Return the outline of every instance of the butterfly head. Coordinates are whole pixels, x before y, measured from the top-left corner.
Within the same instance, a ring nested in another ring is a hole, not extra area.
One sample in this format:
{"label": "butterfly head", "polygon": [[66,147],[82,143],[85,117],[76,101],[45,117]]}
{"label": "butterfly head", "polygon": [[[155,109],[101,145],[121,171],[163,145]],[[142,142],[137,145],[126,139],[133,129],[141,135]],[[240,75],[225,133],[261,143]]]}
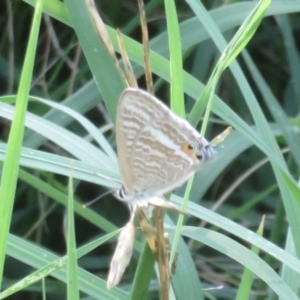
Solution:
{"label": "butterfly head", "polygon": [[130,191],[123,185],[120,189],[116,190],[113,194],[118,200],[126,202],[131,202],[137,200],[143,199],[145,196],[145,191],[143,190],[137,190],[139,191],[133,190],[132,192]]}
{"label": "butterfly head", "polygon": [[122,201],[127,201],[132,199],[132,196],[127,193],[125,188],[123,185],[120,189],[116,190],[113,194],[116,198]]}
{"label": "butterfly head", "polygon": [[211,160],[214,156],[215,154],[213,146],[209,143],[203,147],[202,150],[202,161],[205,162]]}
{"label": "butterfly head", "polygon": [[190,142],[186,144],[182,147],[182,150],[191,157],[197,163],[204,162],[208,161],[213,158],[214,154],[214,151],[212,146],[203,138],[199,139],[194,142]]}
{"label": "butterfly head", "polygon": [[[125,202],[128,204],[129,209],[130,209],[132,213],[135,207],[135,203],[139,202],[139,206],[144,206],[148,207],[149,201],[149,199],[152,199],[153,195],[153,193],[149,193],[149,191],[144,190],[138,191],[136,190],[132,192],[128,191],[124,185],[119,189],[117,190],[112,194],[119,200]],[[155,206],[156,204],[151,203]],[[156,199],[156,197],[153,198]]]}

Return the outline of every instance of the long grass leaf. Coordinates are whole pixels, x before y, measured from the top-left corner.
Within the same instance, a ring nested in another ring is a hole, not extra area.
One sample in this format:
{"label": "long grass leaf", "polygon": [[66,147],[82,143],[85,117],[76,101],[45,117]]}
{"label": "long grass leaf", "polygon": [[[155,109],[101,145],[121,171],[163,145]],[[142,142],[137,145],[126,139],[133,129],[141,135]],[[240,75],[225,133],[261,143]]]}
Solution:
{"label": "long grass leaf", "polygon": [[38,1],[35,10],[31,27],[28,45],[24,61],[19,87],[16,104],[16,109],[9,136],[8,142],[8,146],[2,172],[0,188],[0,209],[2,216],[0,219],[0,281],[2,284],[2,280],[7,240],[10,226],[18,176],[19,166],[19,160],[23,138],[25,125],[25,119],[27,107],[35,56],[43,6],[43,1]]}

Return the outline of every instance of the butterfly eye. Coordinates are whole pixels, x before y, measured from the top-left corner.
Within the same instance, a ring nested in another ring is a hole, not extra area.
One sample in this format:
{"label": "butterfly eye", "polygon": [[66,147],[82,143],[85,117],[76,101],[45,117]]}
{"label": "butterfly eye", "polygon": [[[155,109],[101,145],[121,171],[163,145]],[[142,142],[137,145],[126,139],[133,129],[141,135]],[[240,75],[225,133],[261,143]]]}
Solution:
{"label": "butterfly eye", "polygon": [[127,201],[128,196],[127,194],[124,186],[122,186],[122,187],[114,192],[114,196],[118,199],[122,201]]}
{"label": "butterfly eye", "polygon": [[196,153],[196,156],[199,161],[202,161],[203,159],[203,157],[202,152],[198,152],[200,153]]}
{"label": "butterfly eye", "polygon": [[124,198],[124,196],[122,188],[120,189],[115,191],[113,194],[116,198],[122,201]]}

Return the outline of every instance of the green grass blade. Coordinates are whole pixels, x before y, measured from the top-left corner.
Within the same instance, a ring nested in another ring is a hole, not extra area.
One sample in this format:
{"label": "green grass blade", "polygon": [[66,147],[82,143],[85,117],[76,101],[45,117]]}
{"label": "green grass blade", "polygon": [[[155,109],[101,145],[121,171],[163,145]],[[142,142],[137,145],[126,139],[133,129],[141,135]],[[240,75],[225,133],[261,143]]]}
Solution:
{"label": "green grass blade", "polygon": [[[67,207],[68,198],[65,194],[49,184],[34,176],[20,169],[20,179],[39,190],[41,192],[53,199],[64,206]],[[76,214],[88,220],[93,224],[106,232],[111,232],[117,228],[110,222],[95,212],[88,208],[84,208],[82,204],[75,200],[74,205],[74,210]]]}
{"label": "green grass blade", "polygon": [[[109,114],[113,121],[115,121],[117,104],[121,94],[125,88],[125,84],[114,63],[96,32],[86,6],[86,2],[81,0],[66,0],[65,3],[70,15],[77,35],[95,80],[101,92],[101,94],[105,103]],[[103,70],[105,70],[105,74],[104,76]]]}
{"label": "green grass blade", "polygon": [[[260,137],[264,139],[258,144],[266,146],[268,154],[271,160],[275,175],[278,181],[281,192],[292,231],[295,238],[295,243],[297,251],[300,256],[300,240],[296,238],[298,229],[300,226],[300,219],[295,216],[300,214],[299,202],[300,196],[300,191],[292,177],[288,172],[284,160],[277,143],[272,134],[268,123],[249,85],[237,63],[234,61],[230,67],[239,85],[259,132]],[[226,44],[225,39],[220,45],[219,42],[222,39],[220,34],[216,29],[214,37],[214,40],[219,49],[224,49]],[[191,113],[193,121],[197,120],[197,112],[196,112],[197,102],[193,109],[195,113]],[[228,119],[230,125],[233,121],[228,118],[224,117],[223,119]],[[235,128],[241,128],[239,125]],[[239,45],[237,41],[235,45]],[[217,39],[216,36],[220,36]],[[298,202],[298,205],[295,203]]]}
{"label": "green grass blade", "polygon": [[[262,250],[271,255],[275,258],[288,266],[292,269],[299,273],[300,271],[300,260],[284,251],[276,245],[271,243],[267,240],[257,235],[253,232],[234,222],[199,205],[189,202],[187,212],[191,215],[203,220],[218,227],[235,236],[258,247]],[[172,196],[171,201],[176,205],[181,203],[178,197]]]}
{"label": "green grass blade", "polygon": [[[195,299],[199,300],[204,298],[203,284],[200,279],[197,268],[194,262],[192,254],[190,249],[181,235],[180,234],[178,241],[172,242],[172,247],[171,252],[175,248],[178,254],[177,260],[175,262],[176,267],[175,270],[175,274],[172,274],[172,286],[174,290],[176,295],[176,299],[180,300],[189,299]],[[175,224],[171,218],[167,215],[165,219],[168,227],[173,227]],[[170,240],[174,241],[176,237],[176,233],[179,227],[177,223],[175,232],[170,232]],[[172,268],[170,265],[170,271]],[[189,276],[185,275],[189,274]]]}
{"label": "green grass blade", "polygon": [[[240,283],[236,298],[236,300],[243,299],[249,299],[250,297],[252,282],[253,284],[254,275],[249,269],[245,269],[242,278],[241,283]],[[264,217],[263,216],[263,220],[261,223],[257,232],[257,233],[259,236],[263,236]],[[255,246],[252,246],[251,249],[252,252],[258,256],[259,254],[259,248]]]}
{"label": "green grass blade", "polygon": [[68,189],[69,189],[68,194],[68,202],[67,233],[67,278],[68,282],[67,287],[67,300],[80,300],[79,293],[78,272],[76,244],[75,230],[74,217],[74,208],[73,204],[74,200],[73,193],[73,160],[70,167],[70,173]]}
{"label": "green grass blade", "polygon": [[148,244],[144,242],[144,245],[138,264],[135,274],[132,286],[132,289],[130,297],[131,300],[147,299],[149,292],[149,285],[152,278],[154,267],[155,262],[155,258]]}
{"label": "green grass blade", "polygon": [[[189,119],[192,124],[197,124],[206,106],[206,111],[203,122],[201,134],[205,135],[208,120],[212,106],[213,96],[218,81],[222,73],[245,47],[254,34],[262,20],[265,12],[272,0],[261,0],[243,23],[242,25],[228,45],[224,50],[208,82],[207,86],[197,101],[190,115]],[[188,2],[200,20],[202,21],[202,16],[206,14],[208,22],[203,22],[204,25],[212,35],[212,37],[217,44],[218,45],[226,43],[220,34],[215,35],[214,32],[218,33],[217,26],[210,19],[207,14],[203,13],[204,7],[200,2],[196,2],[193,0],[189,0]]]}
{"label": "green grass blade", "polygon": [[[51,1],[43,1],[45,2],[44,4],[43,11],[52,16],[59,21],[60,21],[70,26],[72,26],[72,21],[64,3],[58,0],[53,0]],[[24,1],[31,5],[35,6],[38,1],[39,0],[26,0]]]}
{"label": "green grass blade", "polygon": [[[66,266],[68,257],[66,256],[60,258],[44,249],[17,237],[9,235],[8,252],[9,255],[33,267],[38,269],[38,270],[27,276],[12,286],[0,293],[0,299],[3,299],[23,289],[40,280],[46,276],[50,275],[64,282],[67,282],[67,270]],[[128,299],[128,295],[119,289],[115,289],[109,292],[107,290],[105,281],[79,268],[79,289],[92,297],[96,299]],[[77,250],[77,258],[81,257],[98,247],[117,234],[120,231],[115,231],[92,242],[82,247]]]}
{"label": "green grass blade", "polygon": [[24,132],[25,117],[27,108],[29,92],[30,88],[36,50],[43,6],[43,1],[39,1],[36,6],[31,27],[28,45],[24,61],[17,98],[15,115],[12,123],[8,141],[8,147],[2,173],[0,188],[0,209],[2,216],[0,219],[0,283],[2,283],[2,279],[7,241],[11,220],[19,168],[19,160]]}
{"label": "green grass blade", "polygon": [[295,299],[299,299],[297,296],[289,287],[276,273],[273,269],[260,258],[255,254],[245,247],[231,239],[219,233],[203,228],[197,228],[185,226],[182,231],[183,235],[208,245],[213,248],[239,262],[253,272],[263,280],[268,283],[269,287],[273,289],[282,299],[288,300]]}
{"label": "green grass blade", "polygon": [[243,57],[249,70],[251,71],[250,73],[258,88],[268,108],[274,119],[279,126],[282,131],[283,135],[285,138],[297,163],[300,169],[300,155],[299,157],[300,149],[300,139],[294,127],[290,122],[286,114],[281,107],[278,101],[274,96],[274,95],[261,74],[256,67],[248,53],[246,51],[243,53]]}
{"label": "green grass blade", "polygon": [[170,82],[171,86],[170,101],[170,105],[173,111],[178,115],[185,118],[185,110],[183,92],[183,65],[182,50],[178,19],[176,8],[174,0],[165,0],[165,5],[168,37],[170,56]]}
{"label": "green grass blade", "polygon": [[[97,165],[109,168],[112,168],[113,165],[117,166],[117,162],[114,154],[114,159],[110,158],[103,152],[101,150],[72,132],[66,129],[56,125],[54,122],[50,122],[34,114],[27,112],[26,127],[32,129],[51,140],[69,152],[77,158],[92,165]],[[11,106],[4,103],[0,103],[0,115],[8,119],[13,119],[15,109]],[[75,116],[79,122],[83,122],[83,126],[89,126],[92,132],[97,130],[91,125],[90,127],[91,123],[74,112],[73,111],[73,116]],[[67,111],[66,108],[63,110]],[[102,142],[99,140],[100,144]]]}
{"label": "green grass blade", "polygon": [[[281,272],[282,279],[288,284],[295,293],[299,293],[300,283],[300,274],[286,265],[283,265]],[[287,252],[294,256],[296,256],[295,246],[291,232],[289,228],[287,235],[285,249]]]}
{"label": "green grass blade", "polygon": [[291,23],[288,16],[283,15],[279,15],[276,19],[280,30],[284,39],[284,42],[286,46],[286,53],[289,66],[289,70],[291,71],[291,78],[294,78],[291,82],[293,89],[294,95],[294,97],[299,103],[300,99],[300,84],[299,86],[300,78],[299,70],[300,68],[300,60],[296,41],[292,31],[291,24]]}

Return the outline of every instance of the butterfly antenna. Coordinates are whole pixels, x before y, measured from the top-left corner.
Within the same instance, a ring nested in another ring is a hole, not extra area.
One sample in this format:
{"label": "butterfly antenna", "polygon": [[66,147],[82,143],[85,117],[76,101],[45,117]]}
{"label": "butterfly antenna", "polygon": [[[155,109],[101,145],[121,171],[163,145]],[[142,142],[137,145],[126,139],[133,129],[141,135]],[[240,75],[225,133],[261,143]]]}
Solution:
{"label": "butterfly antenna", "polygon": [[85,208],[93,204],[105,196],[114,192],[114,190],[109,190],[111,191],[108,191],[104,193],[92,200],[84,204],[83,207]]}

